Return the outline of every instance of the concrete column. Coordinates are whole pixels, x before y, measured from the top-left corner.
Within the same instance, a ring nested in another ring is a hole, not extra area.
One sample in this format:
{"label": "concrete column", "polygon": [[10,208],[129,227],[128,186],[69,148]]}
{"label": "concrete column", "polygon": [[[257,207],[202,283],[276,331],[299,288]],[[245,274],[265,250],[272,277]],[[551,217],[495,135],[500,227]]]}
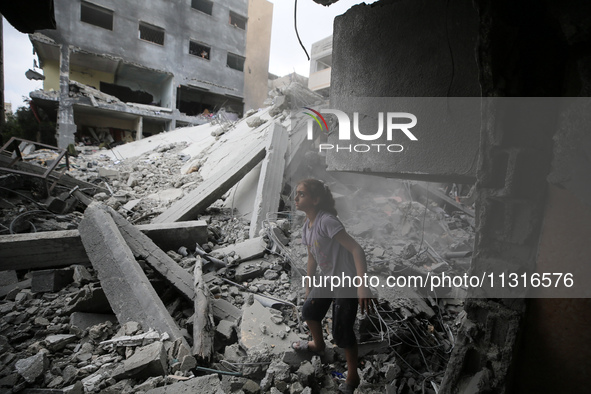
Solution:
{"label": "concrete column", "polygon": [[136,140],[139,140],[143,138],[143,117],[140,116],[136,121],[135,127],[136,129]]}
{"label": "concrete column", "polygon": [[75,141],[76,126],[74,120],[74,113],[71,101],[69,97],[69,72],[70,50],[69,46],[65,44],[61,46],[60,59],[60,98],[58,111],[57,128],[57,133],[56,137],[58,147],[66,149],[69,144],[73,144]]}

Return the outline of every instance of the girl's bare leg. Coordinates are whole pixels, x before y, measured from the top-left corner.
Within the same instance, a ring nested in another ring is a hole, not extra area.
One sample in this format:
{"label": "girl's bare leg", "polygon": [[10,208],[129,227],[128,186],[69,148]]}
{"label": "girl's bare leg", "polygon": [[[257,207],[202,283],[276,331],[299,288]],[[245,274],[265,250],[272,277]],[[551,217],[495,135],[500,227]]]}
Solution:
{"label": "girl's bare leg", "polygon": [[345,354],[347,365],[348,372],[347,373],[346,383],[354,387],[358,386],[360,382],[360,378],[358,372],[358,347],[356,342],[355,345],[347,348],[345,348]]}
{"label": "girl's bare leg", "polygon": [[325,344],[323,336],[322,327],[321,322],[317,321],[309,320],[306,322],[310,330],[313,340],[308,343],[309,349],[315,352],[322,352],[325,348]]}

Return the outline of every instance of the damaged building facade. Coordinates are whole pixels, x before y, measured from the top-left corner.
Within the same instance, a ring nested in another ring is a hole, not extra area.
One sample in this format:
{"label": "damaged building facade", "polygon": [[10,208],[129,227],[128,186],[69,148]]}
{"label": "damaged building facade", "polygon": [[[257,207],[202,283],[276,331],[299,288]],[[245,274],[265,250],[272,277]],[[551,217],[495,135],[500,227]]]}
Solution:
{"label": "damaged building facade", "polygon": [[31,92],[31,96],[37,105],[50,110],[57,118],[57,146],[64,147],[85,137],[96,140],[107,132],[114,141],[128,141],[186,125],[204,123],[197,115],[212,113],[221,109],[241,115],[245,109],[260,107],[265,99],[269,57],[272,4],[264,0],[234,0],[218,1],[200,0],[132,2],[90,1],[59,2],[55,4],[56,30],[42,30],[30,36],[45,77],[43,90]]}

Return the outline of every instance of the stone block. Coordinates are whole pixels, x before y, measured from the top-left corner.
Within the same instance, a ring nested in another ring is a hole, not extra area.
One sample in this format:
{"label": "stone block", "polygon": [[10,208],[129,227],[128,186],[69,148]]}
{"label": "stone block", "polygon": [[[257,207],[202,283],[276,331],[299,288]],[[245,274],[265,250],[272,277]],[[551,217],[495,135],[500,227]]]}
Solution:
{"label": "stone block", "polygon": [[0,287],[6,286],[18,283],[18,279],[16,273],[16,271],[12,270],[8,270],[6,271],[0,271]]}
{"label": "stone block", "polygon": [[16,370],[27,382],[31,383],[35,381],[37,377],[43,374],[48,366],[48,361],[44,353],[40,352],[33,356],[23,359],[17,361],[15,365]]}
{"label": "stone block", "polygon": [[236,327],[236,324],[227,320],[221,320],[217,326],[216,329],[216,333],[220,335],[224,340],[231,340],[235,331]]}
{"label": "stone block", "polygon": [[74,271],[68,268],[66,269],[55,269],[35,271],[32,272],[31,285],[31,289],[34,293],[47,292],[57,292],[73,282],[73,275]]}
{"label": "stone block", "polygon": [[75,335],[67,334],[57,334],[55,335],[51,335],[45,338],[45,342],[47,349],[55,352],[64,348],[68,344],[72,342],[76,341],[77,337]]}
{"label": "stone block", "polygon": [[235,280],[238,282],[242,282],[251,279],[257,278],[263,275],[266,268],[262,263],[265,260],[259,259],[239,264],[235,270]]}
{"label": "stone block", "polygon": [[222,255],[228,255],[233,252],[240,258],[236,261],[246,261],[257,257],[261,257],[264,253],[267,247],[266,243],[262,237],[256,237],[239,243],[222,248],[214,250],[214,254],[217,256]]}
{"label": "stone block", "polygon": [[229,302],[223,299],[212,299],[211,302],[213,316],[216,321],[227,320],[236,323],[236,325],[242,316],[242,311]]}
{"label": "stone block", "polygon": [[84,266],[80,265],[75,265],[71,268],[73,268],[73,281],[81,285],[83,285],[92,281],[93,279],[92,275],[89,272]]}
{"label": "stone block", "polygon": [[124,367],[127,375],[135,378],[144,379],[153,376],[161,376],[167,374],[167,358],[163,343],[158,341],[137,349],[136,349],[135,353],[128,359],[124,361]]}
{"label": "stone block", "polygon": [[314,367],[311,362],[307,361],[303,361],[297,371],[298,381],[302,383],[303,385],[308,386],[312,381],[314,377],[315,371]]}

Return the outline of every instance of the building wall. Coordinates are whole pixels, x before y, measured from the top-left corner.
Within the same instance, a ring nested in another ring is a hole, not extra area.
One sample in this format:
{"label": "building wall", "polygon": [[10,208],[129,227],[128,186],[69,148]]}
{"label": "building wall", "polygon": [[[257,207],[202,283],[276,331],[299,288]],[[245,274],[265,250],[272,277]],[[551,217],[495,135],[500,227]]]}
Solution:
{"label": "building wall", "polygon": [[[56,3],[55,17],[59,27],[56,31],[46,30],[41,32],[59,43],[67,43],[91,52],[121,57],[127,61],[175,75],[175,85],[206,81],[211,92],[222,94],[231,94],[242,97],[244,76],[242,72],[226,67],[226,57],[228,52],[245,57],[246,41],[246,31],[229,25],[229,12],[232,11],[247,18],[248,8],[247,0],[224,0],[214,2],[212,16],[191,8],[191,0],[131,0],[123,2],[112,0],[92,0],[95,4],[114,11],[112,31],[80,21],[80,0]],[[165,38],[163,46],[138,38],[139,20],[165,29]],[[212,47],[210,60],[205,60],[189,54],[189,44],[190,38],[207,44]]]}
{"label": "building wall", "polygon": [[[78,82],[95,88],[100,90],[100,82],[114,83],[115,78],[114,74],[105,72],[98,71],[90,68],[85,68],[72,65],[70,68],[70,79]],[[45,67],[44,70],[45,73]],[[58,80],[59,83],[59,77]]]}
{"label": "building wall", "polygon": [[268,93],[267,86],[272,22],[273,8],[273,4],[265,0],[249,0],[248,12],[249,18],[246,41],[246,58],[244,70],[244,91],[245,111],[262,107]]}
{"label": "building wall", "polygon": [[59,91],[60,89],[59,82],[60,84],[59,77],[60,72],[59,67],[59,61],[48,60],[43,63],[43,72],[45,79],[43,82],[43,89],[47,91],[52,90]]}
{"label": "building wall", "polygon": [[331,67],[325,68],[325,66],[318,63],[318,60],[328,56],[332,56],[332,48],[333,35],[325,38],[312,44],[310,56],[310,67],[308,84],[308,88],[313,91],[326,90],[330,87],[331,75]]}
{"label": "building wall", "polygon": [[[330,107],[349,113],[375,113],[375,102],[370,100],[367,107],[354,97],[480,97],[480,89],[475,51],[478,34],[478,16],[471,2],[460,1],[438,2],[420,1],[383,1],[367,5],[357,5],[335,19],[332,47],[332,63],[330,89]],[[441,182],[472,182],[475,176],[474,154],[477,150],[480,137],[478,124],[466,125],[461,129],[445,128],[452,123],[440,122],[440,126],[428,129],[429,133],[418,135],[418,140],[405,144],[403,153],[339,154],[335,149],[327,152],[328,170],[345,171],[366,171],[387,176]],[[383,138],[372,142],[387,144],[398,143]],[[329,138],[329,143],[334,145],[338,143],[334,132]],[[351,144],[368,142],[351,138]],[[477,111],[480,104],[473,100]]]}

